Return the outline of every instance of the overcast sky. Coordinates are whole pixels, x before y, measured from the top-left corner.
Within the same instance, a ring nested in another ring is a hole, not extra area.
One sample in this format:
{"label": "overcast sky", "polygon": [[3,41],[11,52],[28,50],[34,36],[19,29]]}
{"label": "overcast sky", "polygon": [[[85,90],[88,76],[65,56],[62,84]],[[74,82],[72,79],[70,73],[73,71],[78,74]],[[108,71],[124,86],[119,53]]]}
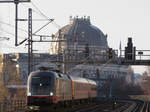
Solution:
{"label": "overcast sky", "polygon": [[[150,0],[30,0],[34,3],[19,4],[19,18],[28,18],[27,13],[28,15],[27,8],[32,7],[34,11],[33,12],[33,18],[44,18],[38,14],[40,12],[34,7],[36,6],[40,10],[47,16],[51,18],[55,19],[55,22],[62,27],[63,26],[69,23],[69,16],[80,16],[78,17],[86,16],[90,16],[91,18],[91,23],[101,29],[104,33],[104,34],[108,34],[108,40],[109,46],[115,49],[118,49],[120,41],[122,42],[122,48],[124,48],[127,42],[127,37],[131,37],[133,38],[133,42],[137,49],[150,49],[149,41],[150,35],[149,31],[150,27]],[[3,42],[1,39],[1,51],[6,52],[12,51],[13,52],[28,51],[26,50],[24,45],[23,45],[19,47],[18,48],[14,47],[14,36],[11,34],[14,34],[14,28],[4,24],[0,24],[0,32],[1,36],[6,36],[11,38],[10,41],[3,40]],[[14,8],[14,4],[0,4],[0,21],[14,25],[14,12],[15,12]],[[39,33],[43,34],[47,34],[51,35],[53,33],[57,32],[58,28],[55,25],[51,24],[49,26],[44,29],[40,32]],[[47,22],[47,21],[43,22],[41,21],[39,22],[34,22],[33,32],[34,31],[35,31],[41,26]],[[19,37],[20,35],[19,41],[23,40],[25,38],[23,37],[27,37],[27,33],[23,31],[19,31]],[[19,22],[19,27],[27,31],[27,22]],[[6,47],[10,49],[8,49],[4,48]],[[49,46],[47,43],[47,47]],[[32,5],[34,4],[35,6]]]}

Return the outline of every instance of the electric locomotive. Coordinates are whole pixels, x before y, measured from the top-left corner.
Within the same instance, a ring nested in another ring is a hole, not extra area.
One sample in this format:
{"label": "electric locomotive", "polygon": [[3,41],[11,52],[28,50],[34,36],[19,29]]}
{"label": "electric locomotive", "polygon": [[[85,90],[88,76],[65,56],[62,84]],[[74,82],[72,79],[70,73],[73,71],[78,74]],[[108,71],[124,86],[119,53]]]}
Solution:
{"label": "electric locomotive", "polygon": [[94,98],[97,96],[97,87],[96,82],[88,79],[78,77],[68,76],[70,75],[65,75],[51,71],[37,71],[30,73],[30,74],[28,78],[27,93],[27,105],[30,106],[36,106],[49,105],[67,102],[71,102],[77,100],[82,100]]}

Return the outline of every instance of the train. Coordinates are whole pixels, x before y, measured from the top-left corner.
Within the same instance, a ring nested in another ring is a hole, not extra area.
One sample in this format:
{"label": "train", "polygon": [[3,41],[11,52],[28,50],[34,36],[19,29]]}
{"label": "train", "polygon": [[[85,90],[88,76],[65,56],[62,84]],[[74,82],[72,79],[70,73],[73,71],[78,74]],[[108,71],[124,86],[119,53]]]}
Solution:
{"label": "train", "polygon": [[97,85],[95,81],[89,79],[78,77],[67,75],[66,75],[52,71],[33,71],[35,72],[31,72],[28,78],[27,87],[27,105],[30,106],[40,106],[44,105],[63,104],[72,104],[73,102],[82,101],[86,101],[94,99],[97,97]]}

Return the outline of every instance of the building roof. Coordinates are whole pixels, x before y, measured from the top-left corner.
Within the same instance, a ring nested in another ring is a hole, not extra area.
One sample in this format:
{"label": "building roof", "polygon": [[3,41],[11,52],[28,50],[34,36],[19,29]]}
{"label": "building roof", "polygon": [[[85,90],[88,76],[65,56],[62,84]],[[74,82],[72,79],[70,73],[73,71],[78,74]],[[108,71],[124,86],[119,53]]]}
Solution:
{"label": "building roof", "polygon": [[104,34],[100,29],[93,25],[91,23],[89,18],[72,18],[74,19],[70,19],[70,24],[67,25],[61,28],[59,32],[56,33],[56,37],[61,38],[62,38],[62,37],[67,39],[68,43],[66,44],[74,45],[72,44],[76,42],[77,40],[78,44],[79,45],[88,44],[94,46],[103,46],[107,47],[108,46],[107,43],[107,35],[104,35]]}

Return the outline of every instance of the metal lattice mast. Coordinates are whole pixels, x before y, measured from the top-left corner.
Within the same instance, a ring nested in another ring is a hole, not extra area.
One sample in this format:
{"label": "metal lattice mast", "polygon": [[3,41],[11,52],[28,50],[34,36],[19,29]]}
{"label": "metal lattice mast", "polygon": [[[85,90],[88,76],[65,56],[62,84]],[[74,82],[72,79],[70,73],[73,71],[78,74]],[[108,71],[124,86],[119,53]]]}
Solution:
{"label": "metal lattice mast", "polygon": [[32,70],[32,60],[33,56],[32,49],[33,49],[32,42],[32,10],[33,9],[29,8],[28,15],[28,76]]}

